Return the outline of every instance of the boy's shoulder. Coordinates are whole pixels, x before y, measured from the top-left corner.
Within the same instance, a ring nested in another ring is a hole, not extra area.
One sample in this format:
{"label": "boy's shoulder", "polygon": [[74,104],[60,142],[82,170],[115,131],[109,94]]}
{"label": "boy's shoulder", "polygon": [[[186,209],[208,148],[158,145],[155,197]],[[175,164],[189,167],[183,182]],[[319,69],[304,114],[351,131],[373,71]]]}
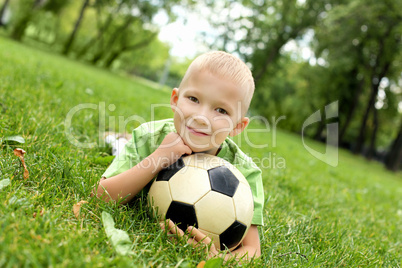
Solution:
{"label": "boy's shoulder", "polygon": [[251,157],[250,157],[244,152],[241,149],[234,141],[229,138],[226,138],[226,139],[222,145],[222,147],[221,151],[218,155],[237,167],[241,167],[249,169],[254,169],[259,170],[258,166],[255,163]]}

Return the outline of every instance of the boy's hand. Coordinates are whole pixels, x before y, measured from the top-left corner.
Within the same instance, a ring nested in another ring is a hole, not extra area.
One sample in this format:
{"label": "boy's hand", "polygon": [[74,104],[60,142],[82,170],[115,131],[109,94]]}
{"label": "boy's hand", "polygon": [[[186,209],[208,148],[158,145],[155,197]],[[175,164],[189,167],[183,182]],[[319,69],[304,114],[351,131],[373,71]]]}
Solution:
{"label": "boy's hand", "polygon": [[215,257],[219,253],[215,246],[212,242],[211,238],[210,238],[196,228],[192,226],[188,226],[187,230],[189,234],[190,238],[189,240],[192,239],[191,243],[190,242],[188,243],[192,244],[195,246],[200,246],[204,245],[206,248],[208,259]]}
{"label": "boy's hand", "polygon": [[187,234],[176,225],[169,219],[167,222],[167,226],[166,227],[166,222],[161,222],[160,225],[163,230],[167,231],[168,234],[172,234],[184,239],[189,244],[193,245],[194,247],[203,246],[205,247],[208,255],[208,259],[211,258],[215,257],[219,253],[214,244],[212,242],[211,244],[211,239],[196,228],[191,226],[190,225],[187,229],[188,234]]}
{"label": "boy's hand", "polygon": [[182,138],[176,133],[172,132],[167,135],[163,140],[161,144],[155,152],[155,154],[156,152],[158,157],[162,157],[163,163],[169,165],[170,165],[176,162],[181,156],[185,154],[189,155],[193,152],[192,151],[184,142]]}

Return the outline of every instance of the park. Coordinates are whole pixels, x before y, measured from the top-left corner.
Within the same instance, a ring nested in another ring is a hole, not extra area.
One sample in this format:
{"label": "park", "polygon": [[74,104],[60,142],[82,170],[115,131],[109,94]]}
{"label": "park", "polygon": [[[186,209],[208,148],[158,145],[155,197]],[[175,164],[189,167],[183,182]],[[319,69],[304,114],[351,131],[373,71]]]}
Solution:
{"label": "park", "polygon": [[[177,1],[143,2],[131,1],[70,1],[2,0],[0,6],[0,267],[196,267],[206,261],[205,267],[237,267],[235,259],[225,263],[208,260],[205,251],[179,240],[173,243],[160,227],[146,203],[147,193],[141,192],[127,204],[101,202],[91,193],[114,158],[104,138],[106,132],[130,133],[142,123],[174,117],[169,102],[172,89],[176,87],[194,56],[181,59],[169,54],[170,46],[157,38],[159,29],[151,21],[157,10],[163,9],[175,19],[175,7],[182,5]],[[212,16],[227,35],[208,45],[208,50],[227,50],[251,65],[256,87],[249,114],[250,122],[245,131],[232,139],[261,168],[264,194],[263,226],[258,226],[262,255],[241,265],[247,267],[400,267],[402,263],[402,210],[401,135],[402,131],[401,48],[401,15],[395,1],[323,1],[258,1],[185,3],[189,11],[197,13],[197,4],[213,11],[236,9],[240,2],[246,10],[262,12],[256,16],[240,12],[244,20],[257,19],[247,33],[238,38],[234,33],[248,27],[246,21],[236,25],[236,17],[227,16],[224,21]],[[314,33],[309,46],[316,56],[305,59],[294,51],[284,49],[285,45],[303,43],[314,29]],[[271,28],[265,40],[262,29]],[[135,12],[124,11],[139,5]]]}

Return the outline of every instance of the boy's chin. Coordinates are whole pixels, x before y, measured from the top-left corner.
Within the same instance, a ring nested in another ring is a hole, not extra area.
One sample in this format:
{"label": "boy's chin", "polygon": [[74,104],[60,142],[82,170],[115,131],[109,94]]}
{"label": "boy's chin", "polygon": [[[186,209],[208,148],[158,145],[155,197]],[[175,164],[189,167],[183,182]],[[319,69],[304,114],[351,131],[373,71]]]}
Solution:
{"label": "boy's chin", "polygon": [[202,153],[211,154],[215,154],[217,150],[216,148],[204,147],[192,147],[190,146],[191,149],[193,153]]}
{"label": "boy's chin", "polygon": [[207,152],[208,150],[208,148],[198,148],[190,147],[193,153],[200,153]]}

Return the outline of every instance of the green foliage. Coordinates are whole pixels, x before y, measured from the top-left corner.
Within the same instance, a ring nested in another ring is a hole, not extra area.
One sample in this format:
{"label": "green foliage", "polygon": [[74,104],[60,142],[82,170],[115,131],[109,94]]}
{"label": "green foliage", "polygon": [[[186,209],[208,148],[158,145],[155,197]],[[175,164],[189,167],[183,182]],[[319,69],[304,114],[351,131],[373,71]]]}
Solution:
{"label": "green foliage", "polygon": [[113,68],[132,74],[146,78],[155,81],[159,81],[165,66],[166,62],[169,57],[169,47],[157,39],[155,39],[148,45],[137,50],[131,51],[123,55],[114,63]]}
{"label": "green foliage", "polygon": [[[251,65],[256,84],[255,97],[252,103],[253,114],[263,114],[267,118],[283,116],[287,118],[281,122],[281,127],[300,134],[304,121],[317,110],[324,110],[325,106],[335,101],[339,102],[340,141],[343,147],[356,148],[357,153],[363,152],[372,156],[378,151],[378,158],[383,158],[389,148],[401,122],[398,106],[402,98],[400,87],[401,53],[400,47],[402,31],[401,16],[399,10],[400,0],[379,1],[347,0],[297,1],[292,0],[280,1],[243,1],[211,4],[211,9],[217,14],[223,11],[229,15],[223,19],[219,16],[211,16],[212,23],[217,26],[221,34],[212,47],[226,50],[236,53]],[[306,44],[316,52],[309,62],[283,50],[284,45]],[[309,136],[319,140],[325,139],[325,124],[322,122],[306,132]]]}
{"label": "green foliage", "polygon": [[178,60],[174,58],[171,58],[171,59],[168,78],[166,82],[166,84],[172,88],[177,87],[179,86],[182,79],[186,71],[192,60],[191,60],[187,58]]}
{"label": "green foliage", "polygon": [[[108,68],[121,71],[134,73],[157,80],[164,67],[164,64],[168,57],[168,47],[156,38],[158,30],[152,21],[153,16],[158,12],[163,10],[168,14],[170,19],[174,19],[170,9],[177,1],[137,1],[131,0],[117,1],[93,0],[84,8],[81,22],[77,25],[79,15],[83,1],[52,1],[18,0],[10,4],[13,21],[10,22],[9,33],[15,40],[22,40],[27,43],[45,50],[50,50],[56,52],[64,52],[77,59]],[[71,41],[71,46],[66,44]],[[75,34],[71,35],[74,29]]]}
{"label": "green foliage", "polygon": [[[123,206],[101,202],[89,195],[105,169],[105,163],[94,161],[98,156],[110,160],[101,144],[89,149],[74,146],[66,137],[66,130],[73,131],[74,136],[82,141],[98,142],[101,121],[97,110],[86,109],[78,113],[70,129],[66,129],[66,116],[72,108],[84,103],[100,104],[104,101],[106,109],[106,128],[109,128],[110,117],[139,115],[146,120],[151,120],[151,103],[168,103],[169,92],[152,87],[147,83],[116,75],[97,68],[73,62],[65,58],[37,51],[5,39],[0,40],[0,63],[0,102],[3,109],[0,122],[0,137],[19,135],[25,139],[25,143],[17,145],[26,151],[25,160],[30,173],[29,179],[23,180],[19,159],[13,155],[14,145],[1,145],[0,152],[0,208],[0,267],[36,267],[60,266],[65,267],[131,267],[194,267],[206,258],[206,253],[181,241],[173,244],[161,229],[146,206],[146,196],[140,195],[129,204]],[[402,185],[400,175],[387,172],[379,165],[340,150],[339,167],[331,167],[310,155],[303,146],[299,136],[272,129],[266,134],[254,130],[266,130],[262,124],[253,121],[246,132],[234,139],[253,159],[258,160],[263,172],[265,199],[264,227],[259,227],[261,242],[262,257],[242,266],[247,267],[371,267],[397,267],[401,265],[401,205]],[[129,255],[117,254],[104,229],[103,212],[110,214],[114,222],[114,228],[127,232],[132,247]],[[156,111],[155,120],[171,116],[169,108]],[[73,214],[73,205],[84,199],[78,218]],[[325,150],[321,144],[307,141],[318,150]],[[124,130],[130,131],[140,122],[132,122]],[[260,149],[250,143],[262,145],[268,142],[270,146]],[[237,266],[232,260],[222,266]],[[115,104],[115,110],[108,109],[110,104]],[[111,129],[120,131],[118,125]]]}
{"label": "green foliage", "polygon": [[206,262],[204,266],[204,268],[217,268],[222,267],[223,261],[222,259],[216,258],[215,259],[211,259]]}
{"label": "green foliage", "polygon": [[[346,139],[351,143],[361,138],[359,132],[370,132],[375,136],[374,132],[378,124],[380,129],[377,144],[383,149],[388,147],[392,138],[395,134],[395,127],[398,123],[400,116],[397,110],[398,103],[402,98],[401,92],[388,90],[391,85],[397,87],[400,71],[400,60],[401,56],[400,43],[400,37],[402,33],[402,27],[396,1],[363,1],[355,0],[343,5],[338,5],[328,12],[326,19],[321,21],[316,27],[317,45],[316,49],[317,55],[323,57],[327,63],[327,70],[330,75],[327,79],[335,87],[329,92],[337,92],[337,96],[341,103],[341,126],[349,117],[353,117],[353,121],[348,131]],[[367,118],[367,129],[362,129],[363,119],[368,108],[373,116]],[[375,92],[379,88],[386,95],[382,97]],[[384,86],[380,85],[380,80],[387,80],[388,85]],[[375,94],[375,101],[370,105],[371,94]],[[381,98],[379,106],[374,103]]]}

